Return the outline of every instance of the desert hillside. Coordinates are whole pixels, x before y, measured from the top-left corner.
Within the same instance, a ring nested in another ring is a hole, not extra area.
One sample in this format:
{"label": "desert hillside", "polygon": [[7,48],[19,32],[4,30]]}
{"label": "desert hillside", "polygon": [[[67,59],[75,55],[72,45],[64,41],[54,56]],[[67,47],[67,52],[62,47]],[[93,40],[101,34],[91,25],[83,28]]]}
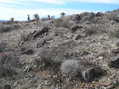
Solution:
{"label": "desert hillside", "polygon": [[68,15],[61,16],[61,17],[56,19],[54,18],[42,19],[23,22],[1,22],[0,25],[0,89],[119,89],[119,10],[113,10],[115,11],[110,11],[102,13],[103,12],[92,13],[94,12],[85,12],[80,14]]}

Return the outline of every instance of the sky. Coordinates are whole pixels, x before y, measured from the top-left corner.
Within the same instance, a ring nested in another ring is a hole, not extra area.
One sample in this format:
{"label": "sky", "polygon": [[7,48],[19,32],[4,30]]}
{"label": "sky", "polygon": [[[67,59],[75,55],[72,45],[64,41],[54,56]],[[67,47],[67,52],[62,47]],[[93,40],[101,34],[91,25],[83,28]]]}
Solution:
{"label": "sky", "polygon": [[29,14],[32,19],[34,14],[39,14],[40,17],[46,17],[47,15],[56,16],[56,17],[61,15],[60,14],[61,12],[65,12],[67,15],[76,14],[87,11],[90,12],[96,12],[103,11],[101,12],[109,11],[117,9],[119,9],[119,0],[0,0],[0,12],[1,10],[0,16],[0,20],[8,20],[13,17],[17,20],[27,20],[27,14]]}

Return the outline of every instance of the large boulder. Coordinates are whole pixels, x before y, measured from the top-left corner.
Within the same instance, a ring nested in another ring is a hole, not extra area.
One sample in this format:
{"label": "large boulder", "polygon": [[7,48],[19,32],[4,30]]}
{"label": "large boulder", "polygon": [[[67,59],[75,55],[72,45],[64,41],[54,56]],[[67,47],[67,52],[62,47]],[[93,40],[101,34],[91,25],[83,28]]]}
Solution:
{"label": "large boulder", "polygon": [[98,67],[94,66],[96,67],[89,68],[83,71],[82,74],[83,78],[85,82],[91,82],[95,80],[100,78],[101,77],[106,74],[106,71],[102,69],[103,68],[96,66]]}

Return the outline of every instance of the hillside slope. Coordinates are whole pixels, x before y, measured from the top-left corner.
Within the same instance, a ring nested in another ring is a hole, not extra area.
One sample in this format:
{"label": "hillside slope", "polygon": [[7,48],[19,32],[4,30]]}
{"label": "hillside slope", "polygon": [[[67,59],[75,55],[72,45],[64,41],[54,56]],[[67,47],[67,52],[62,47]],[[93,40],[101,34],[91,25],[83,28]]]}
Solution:
{"label": "hillside slope", "polygon": [[22,22],[0,23],[0,89],[119,89],[119,79],[119,10],[112,11],[103,13],[99,12],[98,13],[84,12],[84,13],[67,16],[62,17],[57,19],[45,20],[34,21],[28,22]]}

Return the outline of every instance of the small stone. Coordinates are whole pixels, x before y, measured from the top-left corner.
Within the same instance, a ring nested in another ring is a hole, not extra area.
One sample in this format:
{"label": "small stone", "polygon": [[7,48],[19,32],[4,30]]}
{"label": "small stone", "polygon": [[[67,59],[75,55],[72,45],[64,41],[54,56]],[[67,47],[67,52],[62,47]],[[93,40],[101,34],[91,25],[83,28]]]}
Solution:
{"label": "small stone", "polygon": [[103,58],[103,56],[99,56],[98,59],[102,60]]}

